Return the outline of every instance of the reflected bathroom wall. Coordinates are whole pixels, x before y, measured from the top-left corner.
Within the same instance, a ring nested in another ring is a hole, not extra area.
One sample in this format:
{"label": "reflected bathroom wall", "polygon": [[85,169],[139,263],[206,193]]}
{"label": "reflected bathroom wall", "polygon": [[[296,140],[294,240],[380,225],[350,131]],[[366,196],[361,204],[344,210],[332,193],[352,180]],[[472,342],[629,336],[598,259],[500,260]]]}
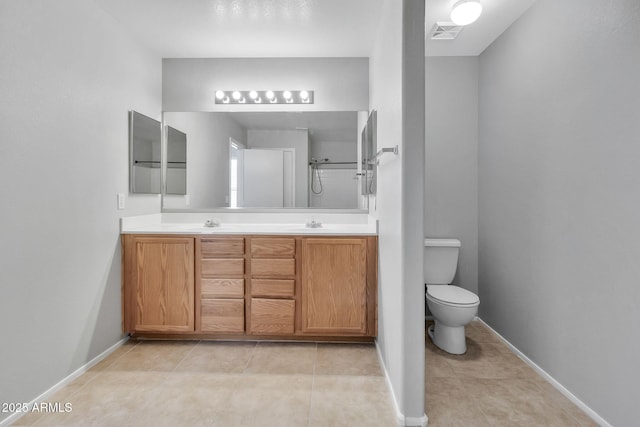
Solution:
{"label": "reflected bathroom wall", "polygon": [[167,146],[166,193],[169,194],[183,195],[187,194],[187,134],[167,125]]}
{"label": "reflected bathroom wall", "polygon": [[354,209],[358,208],[359,186],[359,182],[356,175],[357,171],[356,167],[350,168],[334,168],[330,169],[320,166],[309,165],[309,176],[310,186],[309,190],[310,202],[310,207],[315,208],[327,208]]}
{"label": "reflected bathroom wall", "polygon": [[130,168],[129,172],[130,186],[131,193],[152,194],[159,194],[161,190],[161,123],[158,121],[135,111],[129,111],[129,134]]}

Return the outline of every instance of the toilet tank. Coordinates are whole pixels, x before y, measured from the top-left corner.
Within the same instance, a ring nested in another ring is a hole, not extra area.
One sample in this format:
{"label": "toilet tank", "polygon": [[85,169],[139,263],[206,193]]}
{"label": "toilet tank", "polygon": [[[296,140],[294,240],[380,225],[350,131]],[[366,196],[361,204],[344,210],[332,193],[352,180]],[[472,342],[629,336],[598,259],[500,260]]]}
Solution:
{"label": "toilet tank", "polygon": [[436,239],[426,238],[424,241],[424,282],[428,284],[450,284],[455,276],[457,268],[457,264],[461,242],[456,239]]}

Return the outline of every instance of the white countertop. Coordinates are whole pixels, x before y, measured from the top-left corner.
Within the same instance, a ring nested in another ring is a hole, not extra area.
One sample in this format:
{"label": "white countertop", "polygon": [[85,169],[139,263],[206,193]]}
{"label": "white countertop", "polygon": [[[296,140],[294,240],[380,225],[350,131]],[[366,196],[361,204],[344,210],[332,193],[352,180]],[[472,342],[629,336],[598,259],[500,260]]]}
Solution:
{"label": "white countertop", "polygon": [[[180,218],[180,221],[173,222],[171,217],[164,217],[160,214],[125,218],[121,219],[121,234],[218,234],[222,235],[235,234],[301,235],[377,235],[377,221],[369,219],[365,222],[361,220],[344,223],[328,222],[326,216],[322,221],[322,226],[318,228],[307,228],[304,222],[289,223],[285,222],[262,222],[258,223],[242,222],[226,222],[219,218],[220,226],[214,227],[206,227],[201,217],[187,218]],[[288,216],[280,215],[274,218],[286,221]]]}

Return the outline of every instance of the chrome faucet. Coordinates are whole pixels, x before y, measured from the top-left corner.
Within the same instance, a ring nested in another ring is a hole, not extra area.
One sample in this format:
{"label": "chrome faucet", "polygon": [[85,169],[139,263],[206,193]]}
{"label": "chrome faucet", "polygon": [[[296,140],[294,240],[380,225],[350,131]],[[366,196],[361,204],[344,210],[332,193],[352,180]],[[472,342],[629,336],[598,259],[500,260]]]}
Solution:
{"label": "chrome faucet", "polygon": [[322,225],[321,221],[317,221],[314,219],[310,220],[312,221],[306,223],[306,227],[309,228],[321,228],[322,226]]}

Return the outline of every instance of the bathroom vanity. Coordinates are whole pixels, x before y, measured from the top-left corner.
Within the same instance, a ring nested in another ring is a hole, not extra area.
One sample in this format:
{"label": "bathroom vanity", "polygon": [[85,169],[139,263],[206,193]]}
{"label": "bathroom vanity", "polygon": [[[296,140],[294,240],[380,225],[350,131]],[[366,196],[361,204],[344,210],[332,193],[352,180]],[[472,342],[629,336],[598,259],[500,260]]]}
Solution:
{"label": "bathroom vanity", "polygon": [[206,230],[184,226],[135,227],[122,233],[123,261],[123,329],[133,337],[203,339],[370,340],[377,335],[377,237],[370,227],[357,225],[306,230],[303,225],[294,226],[276,224],[271,226],[249,225]]}

